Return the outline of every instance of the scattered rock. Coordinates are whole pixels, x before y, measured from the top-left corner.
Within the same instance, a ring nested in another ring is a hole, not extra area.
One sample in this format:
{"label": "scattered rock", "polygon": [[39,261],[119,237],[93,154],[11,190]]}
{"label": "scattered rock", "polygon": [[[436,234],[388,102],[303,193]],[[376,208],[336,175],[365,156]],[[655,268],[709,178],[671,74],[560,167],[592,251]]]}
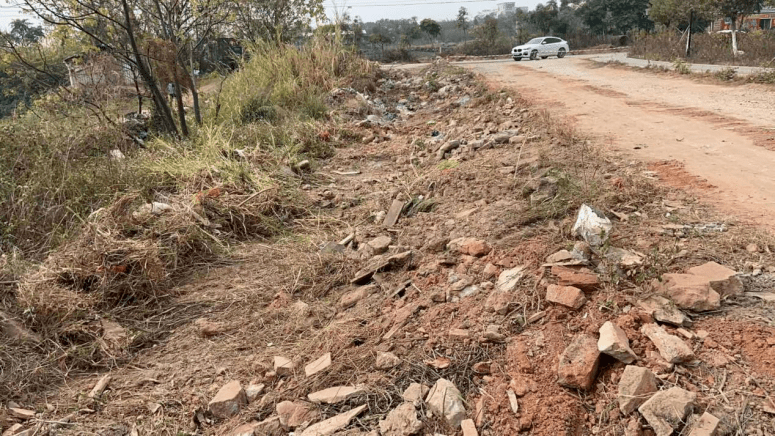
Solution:
{"label": "scattered rock", "polygon": [[379,255],[371,259],[365,267],[355,273],[355,276],[351,279],[351,283],[356,284],[363,284],[369,281],[375,273],[379,272],[391,265],[389,260],[383,256]]}
{"label": "scattered rock", "polygon": [[576,269],[557,265],[552,267],[551,271],[558,279],[558,284],[562,286],[573,286],[585,291],[593,291],[599,287],[599,281],[597,275],[593,272],[585,268]]}
{"label": "scattered rock", "polygon": [[482,337],[482,342],[497,343],[501,343],[505,342],[506,336],[499,332],[499,326],[494,324],[490,324],[487,328]]}
{"label": "scattered rock", "polygon": [[319,413],[313,409],[312,409],[310,405],[302,402],[283,401],[276,405],[276,412],[283,427],[293,429],[306,423],[310,423],[318,419],[319,419]]}
{"label": "scattered rock", "polygon": [[463,237],[465,238],[458,238],[450,241],[447,246],[449,250],[455,251],[461,254],[479,257],[486,255],[491,251],[491,247],[484,241],[473,238]]}
{"label": "scattered rock", "polygon": [[372,248],[374,255],[382,254],[388,251],[388,249],[392,241],[391,237],[387,236],[379,236],[366,243]]}
{"label": "scattered rock", "polygon": [[207,338],[216,336],[224,333],[228,330],[224,323],[210,321],[204,318],[200,318],[195,321],[195,325],[198,329],[200,336]]}
{"label": "scattered rock", "polygon": [[484,278],[486,279],[490,279],[494,277],[498,274],[498,267],[497,267],[491,263],[487,263],[484,268],[482,273]]}
{"label": "scattered rock", "polygon": [[344,309],[349,308],[356,305],[360,301],[366,298],[371,290],[375,288],[373,285],[359,287],[342,295],[341,300],[340,298],[339,306]]}
{"label": "scattered rock", "polygon": [[693,409],[696,398],[696,394],[677,387],[673,387],[665,391],[660,391],[639,407],[639,411],[643,416],[658,436],[670,436],[686,419],[688,415]]}
{"label": "scattered rock", "polygon": [[622,374],[618,386],[618,397],[619,407],[622,413],[626,415],[631,413],[652,396],[657,390],[657,381],[655,375],[647,368],[630,365],[628,365]]}
{"label": "scattered rock", "polygon": [[405,203],[400,200],[396,199],[392,202],[391,206],[386,215],[382,226],[391,227],[395,225],[398,221],[399,216],[403,208]]}
{"label": "scattered rock", "polygon": [[516,394],[513,390],[509,389],[508,391],[507,389],[507,396],[509,400],[510,407],[513,413],[518,414],[519,410],[519,405],[518,400]]}
{"label": "scattered rock", "polygon": [[284,357],[280,356],[274,356],[274,372],[279,376],[289,376],[293,374],[295,368],[295,364],[290,360]]}
{"label": "scattered rock", "polygon": [[642,265],[645,257],[645,255],[637,252],[614,247],[610,247],[605,254],[606,259],[616,265],[624,269],[629,269]]}
{"label": "scattered rock", "polygon": [[429,387],[425,385],[417,383],[411,383],[407,389],[403,392],[402,397],[405,402],[413,403],[415,406],[419,406],[423,401],[429,391]]}
{"label": "scattered rock", "polygon": [[320,357],[314,361],[305,366],[305,376],[309,377],[326,369],[330,367],[332,363],[331,356],[331,352],[324,354]]}
{"label": "scattered rock", "polygon": [[550,284],[547,288],[546,295],[546,300],[550,302],[558,304],[574,309],[579,309],[585,304],[586,300],[584,293],[578,288],[571,286],[563,286]]}
{"label": "scattered rock", "polygon": [[566,348],[560,358],[558,369],[559,378],[558,383],[566,387],[587,390],[592,387],[598,369],[600,353],[597,346],[597,340],[590,335],[584,334],[580,334],[574,338],[570,345]]}
{"label": "scattered rock", "polygon": [[702,265],[694,267],[689,269],[687,273],[703,277],[709,280],[710,287],[719,294],[721,298],[725,298],[734,295],[740,294],[745,290],[741,279],[737,276],[737,272],[715,262],[709,262]]}
{"label": "scattered rock", "polygon": [[315,424],[309,427],[302,432],[300,436],[328,436],[349,425],[350,421],[366,409],[367,405],[362,405],[351,410],[340,414]]}
{"label": "scattered rock", "polygon": [[462,421],[461,425],[463,433],[463,436],[478,436],[478,434],[475,423],[472,419],[467,419]]}
{"label": "scattered rock", "polygon": [[717,436],[717,432],[720,426],[720,420],[712,414],[705,412],[699,419],[694,422],[688,436]]}
{"label": "scattered rock", "polygon": [[433,414],[444,419],[448,425],[455,429],[461,426],[461,422],[465,419],[466,412],[460,392],[453,383],[441,377],[434,385],[431,389],[426,400],[428,408]]}
{"label": "scattered rock", "polygon": [[246,397],[250,403],[254,402],[258,397],[258,396],[262,394],[265,388],[265,384],[251,384],[245,389]]}
{"label": "scattered rock", "polygon": [[582,238],[590,245],[594,247],[602,246],[608,239],[613,227],[609,219],[601,212],[585,204],[583,204],[579,210],[577,219],[572,229],[574,234]]}
{"label": "scattered rock", "polygon": [[491,372],[491,366],[492,362],[490,361],[486,361],[488,362],[478,362],[472,366],[473,371],[477,374],[490,374]]}
{"label": "scattered rock", "polygon": [[698,312],[718,309],[720,306],[720,294],[711,288],[709,280],[704,277],[691,274],[663,274],[663,293],[672,299],[679,308],[692,310]]}
{"label": "scattered rock", "polygon": [[335,404],[346,400],[351,397],[366,393],[366,390],[361,386],[336,386],[308,394],[308,399],[314,403],[318,403]]}
{"label": "scattered rock", "polygon": [[513,292],[516,288],[519,282],[522,278],[524,274],[524,266],[519,266],[504,271],[500,273],[497,283],[497,290],[501,292],[507,292],[505,293]]}
{"label": "scattered rock", "polygon": [[247,396],[238,380],[232,380],[221,388],[213,399],[209,402],[208,407],[210,411],[216,418],[227,419],[238,414],[243,406],[247,406],[248,402]]}
{"label": "scattered rock", "polygon": [[678,337],[667,333],[663,328],[653,323],[642,325],[641,332],[652,341],[659,351],[661,356],[669,363],[682,363],[694,359],[694,354],[691,348],[682,340]]}
{"label": "scattered rock", "polygon": [[629,345],[629,341],[624,331],[609,320],[599,329],[600,336],[598,343],[598,348],[600,352],[613,357],[627,364],[634,362],[637,358],[634,352]]}
{"label": "scattered rock", "polygon": [[376,359],[375,368],[382,370],[386,370],[391,369],[399,365],[402,361],[396,355],[390,352],[378,352]]}
{"label": "scattered rock", "polygon": [[559,263],[566,262],[574,260],[572,253],[567,250],[562,250],[558,252],[551,255],[546,258],[546,263]]}
{"label": "scattered rock", "polygon": [[380,434],[383,436],[407,436],[419,433],[423,427],[423,423],[418,419],[414,404],[410,402],[406,402],[389,412],[385,419],[379,421]]}
{"label": "scattered rock", "polygon": [[470,335],[469,331],[465,329],[453,328],[449,330],[448,334],[451,339],[463,341],[461,340],[469,339]]}
{"label": "scattered rock", "polygon": [[12,408],[14,407],[8,409],[9,414],[15,418],[23,420],[29,420],[34,418],[36,414],[34,410],[25,409],[21,408]]}
{"label": "scattered rock", "polygon": [[654,295],[640,302],[637,304],[657,321],[677,326],[682,326],[687,327],[692,324],[691,320],[682,312],[669,300],[661,296]]}

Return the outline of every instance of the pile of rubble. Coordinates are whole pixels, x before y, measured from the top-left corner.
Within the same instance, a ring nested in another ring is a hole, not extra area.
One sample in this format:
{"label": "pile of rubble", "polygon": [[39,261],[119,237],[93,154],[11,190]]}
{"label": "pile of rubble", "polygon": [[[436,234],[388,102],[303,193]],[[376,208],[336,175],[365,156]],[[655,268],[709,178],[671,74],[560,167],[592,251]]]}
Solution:
{"label": "pile of rubble", "polygon": [[[775,414],[767,389],[775,385],[738,370],[746,360],[710,322],[753,289],[752,274],[741,274],[725,265],[724,256],[696,255],[703,261],[688,262],[691,236],[711,237],[729,231],[726,224],[669,223],[627,238],[652,222],[645,220],[650,200],[620,206],[629,214],[578,202],[556,215],[545,215],[539,224],[516,216],[559,201],[567,175],[541,164],[539,155],[563,141],[534,126],[533,114],[508,95],[485,95],[468,74],[445,74],[441,62],[420,76],[400,71],[381,81],[379,90],[371,95],[340,88],[330,95],[339,112],[349,116],[350,136],[360,138],[358,146],[340,150],[330,168],[314,168],[324,175],[319,182],[308,163],[298,174],[308,195],[337,222],[350,223],[335,233],[316,234],[313,255],[352,267],[336,284],[318,293],[279,291],[283,284],[272,280],[272,295],[263,295],[263,311],[239,313],[235,321],[200,319],[191,325],[197,341],[206,340],[213,350],[200,373],[175,366],[171,385],[198,393],[197,401],[181,397],[179,421],[186,420],[195,434],[388,436],[528,434],[538,436],[573,434],[720,436],[730,434],[745,413]],[[53,412],[33,411],[11,404],[13,425],[7,435],[66,432],[71,415],[50,424]],[[104,416],[112,405],[110,379],[102,378],[89,395],[100,404],[87,413]],[[675,244],[680,267],[654,260],[660,239]],[[170,419],[159,412],[162,400],[142,400],[153,405],[134,422]],[[276,336],[249,343],[249,337],[271,322],[283,323]],[[752,392],[742,405],[735,403],[728,386]],[[232,361],[217,354],[230,343],[239,347]],[[614,187],[626,183],[616,173],[600,176]],[[128,406],[110,412],[122,418],[140,413]],[[767,267],[762,259],[748,268],[759,277]],[[759,337],[758,347],[775,349],[775,341]],[[259,278],[264,258],[248,265]],[[128,426],[121,435],[147,434]]]}

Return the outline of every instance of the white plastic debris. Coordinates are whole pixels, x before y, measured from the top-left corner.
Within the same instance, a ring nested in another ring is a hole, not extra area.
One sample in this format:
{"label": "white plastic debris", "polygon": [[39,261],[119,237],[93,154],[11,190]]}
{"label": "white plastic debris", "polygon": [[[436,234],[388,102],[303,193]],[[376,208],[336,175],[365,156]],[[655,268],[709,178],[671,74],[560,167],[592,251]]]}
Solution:
{"label": "white plastic debris", "polygon": [[584,239],[591,246],[598,247],[604,244],[607,240],[613,227],[611,221],[601,212],[585,204],[583,204],[579,210],[577,219],[572,230],[574,234]]}

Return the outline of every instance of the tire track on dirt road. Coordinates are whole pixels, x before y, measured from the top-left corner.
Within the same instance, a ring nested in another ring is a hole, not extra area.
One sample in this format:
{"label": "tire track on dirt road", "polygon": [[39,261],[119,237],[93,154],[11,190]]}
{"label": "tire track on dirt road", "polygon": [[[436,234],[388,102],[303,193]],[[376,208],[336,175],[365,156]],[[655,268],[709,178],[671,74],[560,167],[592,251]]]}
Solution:
{"label": "tire track on dirt road", "polygon": [[[600,67],[582,58],[526,62],[466,62],[459,65],[483,74],[492,86],[516,89],[522,96],[557,115],[568,117],[579,131],[628,156],[653,164],[675,162],[670,165],[660,165],[660,175],[666,183],[677,180],[686,180],[686,172],[700,180],[697,184],[676,183],[677,187],[687,189],[722,212],[744,222],[775,230],[775,171],[775,129],[766,122],[775,118],[775,91],[759,85],[729,86],[699,83],[683,78],[661,76],[649,73]],[[666,169],[675,168],[676,174],[672,176]],[[704,189],[692,189],[695,184]]]}

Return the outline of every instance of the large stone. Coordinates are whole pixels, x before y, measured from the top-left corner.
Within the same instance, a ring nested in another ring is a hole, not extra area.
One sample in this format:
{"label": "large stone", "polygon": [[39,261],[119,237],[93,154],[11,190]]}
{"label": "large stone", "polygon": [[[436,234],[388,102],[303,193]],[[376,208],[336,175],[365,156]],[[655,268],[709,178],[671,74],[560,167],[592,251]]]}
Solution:
{"label": "large stone", "polygon": [[600,211],[585,204],[580,207],[578,214],[577,219],[571,231],[576,235],[583,238],[590,245],[594,247],[602,246],[608,239],[612,230],[613,226],[610,220]]}
{"label": "large stone", "polygon": [[657,381],[655,375],[647,368],[628,365],[623,372],[618,385],[618,399],[620,411],[626,415],[629,414],[635,410],[652,396],[657,390]]}
{"label": "large stone", "polygon": [[516,288],[519,282],[522,278],[524,274],[524,266],[519,266],[517,267],[502,271],[498,278],[496,289],[499,292],[513,292]]}
{"label": "large stone", "polygon": [[417,417],[417,413],[413,404],[409,402],[402,404],[393,410],[389,412],[385,419],[379,421],[380,434],[383,436],[410,436],[418,433],[423,429],[423,424]]}
{"label": "large stone", "polygon": [[682,312],[668,299],[657,295],[653,295],[637,304],[657,321],[677,326],[689,327],[692,321]]}
{"label": "large stone", "polygon": [[705,412],[702,416],[695,421],[688,436],[717,436],[717,433],[720,426],[720,420],[712,414]]}
{"label": "large stone", "polygon": [[679,308],[691,310],[699,312],[713,310],[720,308],[720,294],[711,288],[709,280],[704,277],[692,274],[663,274],[663,290],[664,294],[672,299]]}
{"label": "large stone", "polygon": [[313,409],[308,403],[298,402],[284,401],[276,404],[276,412],[283,427],[293,429],[306,423],[310,423],[318,419],[319,419],[319,413]]}
{"label": "large stone", "polygon": [[562,286],[573,286],[585,291],[593,291],[599,287],[599,280],[596,274],[588,269],[584,268],[572,268],[564,266],[556,265],[551,268],[551,273],[558,278],[558,284]]}
{"label": "large stone", "polygon": [[580,334],[574,338],[570,345],[566,348],[560,358],[558,368],[559,384],[566,387],[587,390],[592,387],[598,369],[600,353],[597,346],[597,340],[590,335],[584,334]]}
{"label": "large stone", "polygon": [[466,416],[466,411],[463,403],[463,399],[460,392],[453,383],[441,377],[434,385],[431,389],[426,400],[428,408],[433,414],[444,419],[448,425],[455,429],[459,428],[463,420]]}
{"label": "large stone", "polygon": [[448,243],[448,249],[455,251],[461,254],[478,257],[486,255],[491,251],[491,247],[484,241],[474,238],[464,237],[462,238],[458,238],[453,240]]}
{"label": "large stone", "polygon": [[714,290],[723,298],[734,295],[740,294],[745,290],[742,282],[738,276],[736,271],[721,265],[715,262],[709,262],[702,265],[694,267],[689,269],[687,273],[703,277],[709,280],[710,286]]}
{"label": "large stone", "polygon": [[668,333],[659,325],[652,323],[642,325],[641,332],[652,341],[659,351],[660,355],[669,363],[683,363],[694,359],[694,354],[691,348],[682,340],[678,337]]}
{"label": "large stone", "polygon": [[361,386],[336,386],[308,394],[308,399],[314,403],[318,403],[335,404],[346,400],[351,397],[365,393],[367,391]]}
{"label": "large stone", "polygon": [[305,374],[308,378],[326,369],[331,366],[332,362],[331,357],[331,353],[329,352],[324,354],[320,357],[314,361],[310,363],[305,366]]}
{"label": "large stone", "polygon": [[396,355],[390,352],[378,352],[376,359],[375,365],[377,369],[386,370],[391,369],[399,365],[402,361]]}
{"label": "large stone", "polygon": [[366,404],[353,409],[312,425],[303,431],[300,436],[326,436],[334,434],[339,430],[349,425],[350,421],[367,408]]}
{"label": "large stone", "polygon": [[598,342],[598,348],[600,352],[608,355],[628,364],[633,362],[638,358],[630,347],[628,339],[625,332],[611,321],[607,321],[599,330],[600,336]]}
{"label": "large stone", "polygon": [[402,397],[404,401],[412,403],[416,406],[422,404],[423,400],[429,391],[429,387],[423,384],[417,383],[411,383],[407,389],[403,392]]}
{"label": "large stone", "polygon": [[665,391],[658,392],[647,401],[640,406],[638,410],[655,432],[657,436],[669,436],[684,423],[687,417],[692,410],[696,399],[696,394],[677,387],[673,387]]}
{"label": "large stone", "polygon": [[547,301],[565,306],[574,309],[579,309],[585,304],[586,300],[584,293],[578,288],[571,286],[563,286],[550,284],[547,288],[546,297]]}
{"label": "large stone", "polygon": [[382,235],[384,236],[379,236],[367,242],[368,246],[373,250],[373,254],[382,254],[388,251],[389,246],[392,242],[391,236],[386,236]]}
{"label": "large stone", "polygon": [[290,360],[284,357],[280,356],[274,356],[274,369],[275,373],[279,376],[289,376],[293,374],[295,368],[295,364]]}
{"label": "large stone", "polygon": [[248,404],[247,396],[238,380],[232,380],[221,388],[213,399],[209,402],[208,407],[210,411],[216,418],[227,419],[238,414],[243,406]]}

